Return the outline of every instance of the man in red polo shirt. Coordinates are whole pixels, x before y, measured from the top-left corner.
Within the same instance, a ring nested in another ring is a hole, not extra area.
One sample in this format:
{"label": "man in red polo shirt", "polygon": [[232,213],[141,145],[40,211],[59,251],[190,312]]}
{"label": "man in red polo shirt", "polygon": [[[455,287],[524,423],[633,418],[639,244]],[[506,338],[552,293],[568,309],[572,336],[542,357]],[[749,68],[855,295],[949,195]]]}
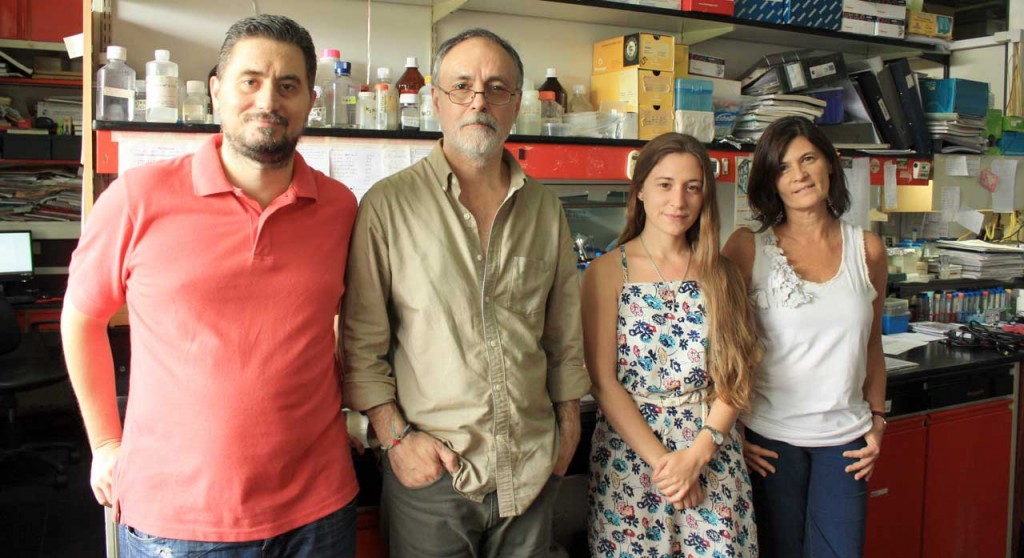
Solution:
{"label": "man in red polo shirt", "polygon": [[[346,255],[357,203],[352,193],[341,184],[310,168],[294,150],[312,105],[316,57],[310,34],[289,18],[259,15],[241,20],[229,29],[210,88],[224,131],[210,139],[195,154],[130,170],[118,178],[98,200],[72,260],[62,325],[67,364],[93,450],[91,485],[98,501],[116,510],[122,556],[204,556],[213,549],[233,556],[354,556],[356,482],[341,408],[340,381],[335,362],[334,321],[344,289]],[[116,406],[112,360],[105,329],[109,318],[126,302],[130,316],[132,351],[130,393],[123,431]]]}

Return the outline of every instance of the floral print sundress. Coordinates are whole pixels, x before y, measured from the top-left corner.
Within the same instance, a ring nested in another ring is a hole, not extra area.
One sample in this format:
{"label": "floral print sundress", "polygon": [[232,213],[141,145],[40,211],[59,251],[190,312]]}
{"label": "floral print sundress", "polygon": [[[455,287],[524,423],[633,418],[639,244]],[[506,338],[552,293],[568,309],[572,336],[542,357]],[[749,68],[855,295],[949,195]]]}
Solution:
{"label": "floral print sundress", "polygon": [[[589,543],[591,556],[610,558],[646,558],[691,557],[726,558],[756,557],[758,553],[750,480],[735,427],[699,478],[707,496],[698,507],[678,510],[666,500],[652,482],[652,468],[624,442],[599,409],[592,441],[588,503]],[[707,315],[699,283],[692,281],[629,283],[624,247],[621,250],[624,282],[618,305],[617,343],[618,349],[617,378],[631,395],[653,432],[670,451],[691,447],[708,412],[706,397],[712,380],[706,371]]]}

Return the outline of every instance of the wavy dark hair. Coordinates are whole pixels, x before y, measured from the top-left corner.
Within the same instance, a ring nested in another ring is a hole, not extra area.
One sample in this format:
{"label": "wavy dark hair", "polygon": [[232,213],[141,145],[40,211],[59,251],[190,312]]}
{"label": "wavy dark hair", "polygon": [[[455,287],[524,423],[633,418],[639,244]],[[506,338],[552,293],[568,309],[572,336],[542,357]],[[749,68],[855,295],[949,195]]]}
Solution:
{"label": "wavy dark hair", "polygon": [[810,121],[802,117],[790,116],[775,121],[766,128],[755,147],[748,186],[749,204],[753,211],[753,216],[761,225],[757,233],[786,221],[785,207],[778,193],[777,181],[780,174],[782,162],[790,143],[797,137],[804,137],[821,152],[830,167],[829,178],[828,211],[835,218],[842,216],[850,207],[850,195],[837,151],[828,138]]}
{"label": "wavy dark hair", "polygon": [[685,234],[694,256],[694,262],[707,303],[709,349],[706,354],[708,370],[714,384],[713,395],[734,407],[743,410],[748,410],[754,374],[764,355],[759,322],[747,293],[746,282],[739,270],[732,262],[720,255],[719,216],[716,200],[716,186],[712,164],[705,147],[692,136],[675,133],[666,133],[648,142],[640,153],[632,176],[627,202],[626,225],[617,242],[621,245],[638,236],[645,228],[647,216],[639,195],[646,180],[656,165],[669,154],[690,154],[698,160],[703,174],[703,203],[698,218]]}

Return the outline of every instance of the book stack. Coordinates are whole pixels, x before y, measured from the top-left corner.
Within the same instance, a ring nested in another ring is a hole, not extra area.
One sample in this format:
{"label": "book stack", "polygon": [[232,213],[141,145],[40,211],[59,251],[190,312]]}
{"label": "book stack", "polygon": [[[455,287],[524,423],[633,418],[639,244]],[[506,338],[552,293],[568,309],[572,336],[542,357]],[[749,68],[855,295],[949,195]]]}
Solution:
{"label": "book stack", "polygon": [[892,149],[910,151],[925,155],[932,154],[932,143],[926,122],[917,76],[911,69],[907,59],[898,59],[883,64],[880,58],[872,57],[850,65],[851,84],[874,126],[878,139]]}
{"label": "book stack", "polygon": [[56,167],[51,169],[7,170],[0,177],[0,220],[11,221],[79,221],[81,213],[81,178],[75,173],[66,169]]}
{"label": "book stack", "polygon": [[799,116],[812,121],[823,114],[827,103],[823,100],[808,95],[780,94],[760,96],[746,106],[737,118],[733,135],[739,138],[745,138],[756,140],[760,137],[766,127],[776,120],[788,116]]}
{"label": "book stack", "polygon": [[990,279],[1007,281],[1024,276],[1024,249],[1011,246],[990,243],[978,240],[962,241],[954,241],[940,240],[938,243],[940,254],[949,255],[951,263],[962,266],[962,277],[970,279]]}
{"label": "book stack", "polygon": [[958,152],[971,153],[982,153],[987,149],[988,143],[985,136],[986,124],[985,118],[955,113],[927,113],[926,117],[928,130],[931,137],[936,151],[943,153],[954,153]]}

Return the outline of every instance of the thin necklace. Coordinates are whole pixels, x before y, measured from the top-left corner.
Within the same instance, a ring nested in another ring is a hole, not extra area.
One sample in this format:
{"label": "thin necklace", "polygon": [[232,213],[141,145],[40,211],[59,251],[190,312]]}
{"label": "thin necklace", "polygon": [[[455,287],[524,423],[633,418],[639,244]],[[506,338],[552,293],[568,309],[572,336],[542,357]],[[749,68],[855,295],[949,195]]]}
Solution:
{"label": "thin necklace", "polygon": [[[675,300],[675,291],[668,287],[669,283],[660,270],[645,243],[642,235],[637,236],[646,255],[649,259],[653,266],[662,283],[666,285],[665,292],[662,297],[665,302],[674,304]],[[682,276],[683,280],[685,280],[692,258],[692,247],[688,255],[686,267]]]}

